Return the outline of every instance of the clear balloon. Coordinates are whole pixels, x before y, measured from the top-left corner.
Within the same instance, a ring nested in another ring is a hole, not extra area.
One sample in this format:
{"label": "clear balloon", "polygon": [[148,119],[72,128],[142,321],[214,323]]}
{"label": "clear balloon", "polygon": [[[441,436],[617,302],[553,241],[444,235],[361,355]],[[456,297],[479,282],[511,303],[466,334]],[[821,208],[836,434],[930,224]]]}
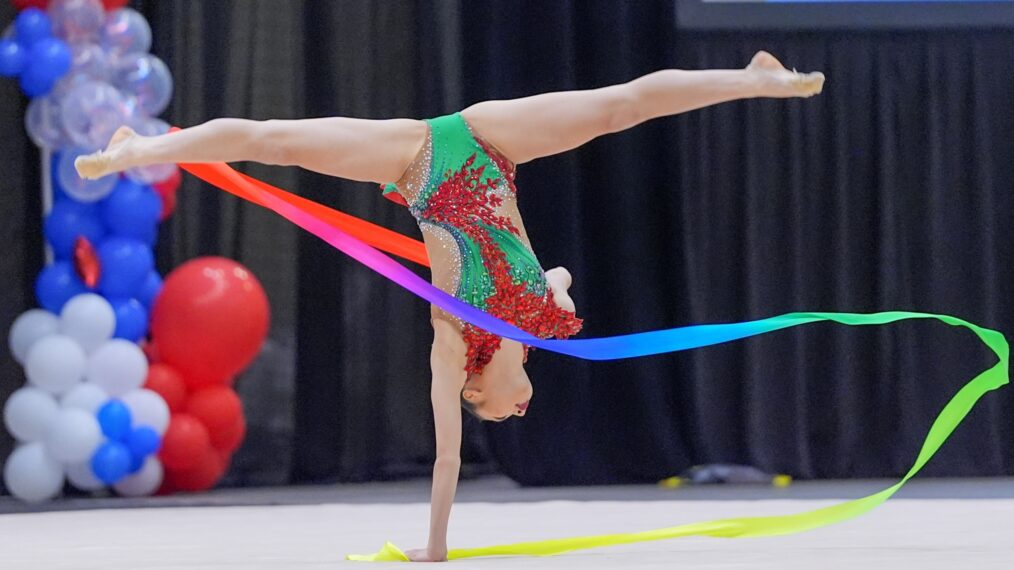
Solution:
{"label": "clear balloon", "polygon": [[85,461],[91,457],[102,441],[102,433],[95,416],[79,409],[62,409],[51,421],[45,441],[47,451],[52,458],[66,464],[73,464]]}
{"label": "clear balloon", "polygon": [[64,484],[64,475],[63,466],[47,454],[43,444],[39,441],[21,446],[14,451],[8,459],[4,468],[4,480],[7,490],[16,497],[27,502],[39,502],[51,499],[59,494]]}
{"label": "clear balloon", "polygon": [[87,364],[86,376],[88,381],[93,383],[105,390],[112,397],[117,398],[139,388],[143,385],[147,373],[148,365],[145,355],[136,344],[122,339],[113,339],[102,346],[92,355]]}
{"label": "clear balloon", "polygon": [[130,410],[134,426],[150,426],[160,436],[164,434],[170,421],[170,410],[164,399],[156,392],[146,389],[139,389],[126,394],[120,399]]}
{"label": "clear balloon", "polygon": [[75,488],[85,491],[96,491],[105,487],[105,483],[99,480],[94,474],[91,467],[90,461],[67,466],[67,479]]}
{"label": "clear balloon", "polygon": [[165,63],[154,55],[148,54],[130,54],[119,59],[115,67],[113,84],[126,94],[136,97],[140,107],[146,115],[157,116],[165,110],[171,100],[173,91],[173,79],[171,73]]}
{"label": "clear balloon", "polygon": [[77,341],[86,353],[92,353],[112,337],[116,326],[116,318],[114,310],[108,301],[101,296],[93,293],[84,293],[73,298],[64,306],[60,316],[61,332]]}
{"label": "clear balloon", "polygon": [[124,8],[107,13],[106,19],[103,31],[102,44],[105,49],[116,56],[134,53],[146,53],[151,49],[152,35],[150,26],[146,19],[138,12],[129,8]]}
{"label": "clear balloon", "polygon": [[119,176],[115,174],[108,175],[96,180],[86,180],[79,177],[73,163],[77,157],[91,152],[80,148],[73,148],[61,152],[57,169],[58,183],[65,193],[79,201],[87,203],[96,202],[106,197],[114,188]]}
{"label": "clear balloon", "polygon": [[28,106],[25,117],[25,123],[26,129],[31,139],[38,147],[52,150],[67,145],[68,139],[62,127],[62,114],[54,93],[32,99]]}
{"label": "clear balloon", "polygon": [[152,495],[158,490],[162,483],[164,476],[164,469],[160,461],[154,457],[149,457],[145,461],[141,469],[135,474],[129,476],[114,485],[114,488],[120,495],[128,497],[139,497]]}
{"label": "clear balloon", "polygon": [[104,8],[100,0],[51,0],[48,9],[49,16],[52,21],[54,33],[60,37],[72,42],[89,41],[94,41],[98,39],[102,28],[105,22],[105,13]]}
{"label": "clear balloon", "polygon": [[60,400],[60,406],[65,409],[77,409],[82,410],[90,414],[95,415],[102,406],[109,400],[109,396],[104,390],[97,386],[88,382],[84,382],[76,386],[62,396]]}
{"label": "clear balloon", "polygon": [[28,352],[25,363],[25,371],[29,381],[34,385],[56,395],[65,393],[81,382],[86,368],[87,356],[77,341],[67,336],[57,334],[48,336],[36,342]]}
{"label": "clear balloon", "polygon": [[94,150],[105,147],[119,127],[128,123],[130,110],[126,100],[117,88],[105,82],[92,80],[75,84],[62,98],[61,116],[65,132],[73,143],[85,149]]}
{"label": "clear balloon", "polygon": [[109,55],[100,45],[93,43],[75,43],[70,46],[72,55],[72,64],[70,73],[75,76],[85,77],[100,81],[110,81],[112,73],[112,63]]}
{"label": "clear balloon", "polygon": [[50,335],[55,334],[59,331],[59,320],[54,314],[42,309],[30,309],[16,318],[9,331],[8,344],[11,353],[17,362],[23,364],[32,345],[40,339]]}
{"label": "clear balloon", "polygon": [[[167,164],[156,164],[127,170],[126,175],[133,180],[142,184],[152,184],[164,181],[172,177],[177,169],[175,164],[169,163]],[[141,117],[134,120],[131,125],[138,134],[144,136],[154,136],[168,133],[170,128],[169,124],[157,118]],[[161,210],[161,201],[159,201],[159,213]]]}
{"label": "clear balloon", "polygon": [[16,390],[8,399],[3,408],[5,427],[19,442],[27,442],[42,441],[45,437],[50,423],[60,410],[56,402],[51,394],[37,387],[27,386]]}

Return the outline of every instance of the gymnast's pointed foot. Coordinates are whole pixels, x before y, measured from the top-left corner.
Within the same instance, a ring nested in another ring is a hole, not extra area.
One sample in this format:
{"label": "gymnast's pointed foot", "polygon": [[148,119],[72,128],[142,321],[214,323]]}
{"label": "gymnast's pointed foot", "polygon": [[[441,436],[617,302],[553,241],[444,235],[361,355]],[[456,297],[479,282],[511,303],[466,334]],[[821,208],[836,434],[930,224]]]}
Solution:
{"label": "gymnast's pointed foot", "polygon": [[553,299],[558,306],[573,313],[577,311],[574,303],[568,292],[569,289],[572,284],[572,276],[566,268],[562,267],[558,267],[545,272],[547,281],[553,292]]}
{"label": "gymnast's pointed foot", "polygon": [[788,98],[793,97],[809,97],[821,93],[826,76],[819,72],[803,73],[788,70],[773,56],[767,52],[761,50],[752,59],[746,69],[755,73],[760,82],[760,95],[766,97]]}
{"label": "gymnast's pointed foot", "polygon": [[125,160],[130,147],[138,135],[130,127],[122,126],[114,134],[107,148],[88,155],[83,155],[76,158],[74,165],[80,177],[86,179],[95,179],[127,169]]}

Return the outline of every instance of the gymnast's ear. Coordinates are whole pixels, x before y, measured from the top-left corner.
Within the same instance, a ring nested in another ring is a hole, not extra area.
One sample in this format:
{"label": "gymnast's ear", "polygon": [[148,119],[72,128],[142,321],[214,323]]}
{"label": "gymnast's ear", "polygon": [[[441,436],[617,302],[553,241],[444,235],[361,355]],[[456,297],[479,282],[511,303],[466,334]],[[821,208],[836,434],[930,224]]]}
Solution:
{"label": "gymnast's ear", "polygon": [[462,390],[462,399],[471,404],[477,404],[481,401],[482,397],[482,390],[475,388],[467,387]]}

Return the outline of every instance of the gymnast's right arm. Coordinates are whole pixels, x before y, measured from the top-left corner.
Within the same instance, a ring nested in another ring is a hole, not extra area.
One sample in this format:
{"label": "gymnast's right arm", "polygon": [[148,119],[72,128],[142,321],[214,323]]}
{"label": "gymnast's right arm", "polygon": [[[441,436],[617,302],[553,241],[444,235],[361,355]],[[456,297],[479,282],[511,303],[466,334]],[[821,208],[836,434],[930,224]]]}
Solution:
{"label": "gymnast's right arm", "polygon": [[431,353],[432,382],[431,392],[436,440],[436,457],[433,474],[429,539],[425,551],[411,551],[407,553],[413,561],[446,561],[447,549],[447,526],[459,476],[462,429],[460,394],[466,379],[465,367],[467,350],[458,330],[450,323],[442,319],[433,318],[434,341]]}

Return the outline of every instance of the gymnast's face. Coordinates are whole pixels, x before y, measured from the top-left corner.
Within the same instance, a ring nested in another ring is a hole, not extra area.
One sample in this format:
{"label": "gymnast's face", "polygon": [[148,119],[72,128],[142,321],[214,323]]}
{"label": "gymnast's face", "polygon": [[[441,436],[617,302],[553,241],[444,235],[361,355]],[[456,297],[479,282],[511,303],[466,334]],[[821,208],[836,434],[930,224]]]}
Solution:
{"label": "gymnast's face", "polygon": [[522,417],[526,414],[533,391],[531,383],[523,367],[519,365],[508,369],[496,366],[491,362],[481,374],[472,374],[466,382],[461,396],[473,406],[476,414],[484,420],[500,422],[514,416]]}

